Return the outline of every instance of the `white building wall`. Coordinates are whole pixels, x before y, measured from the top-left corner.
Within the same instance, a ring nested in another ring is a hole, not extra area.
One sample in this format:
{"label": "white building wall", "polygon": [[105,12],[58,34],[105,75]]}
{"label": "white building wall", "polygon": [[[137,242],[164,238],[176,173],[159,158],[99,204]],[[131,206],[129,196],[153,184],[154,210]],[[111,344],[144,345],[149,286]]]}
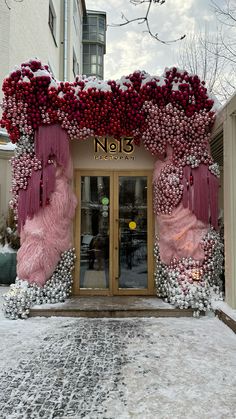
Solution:
{"label": "white building wall", "polygon": [[[64,0],[25,0],[21,2],[16,2],[13,0],[7,0],[7,4],[3,1],[0,2],[0,54],[1,58],[0,75],[1,86],[4,78],[14,67],[31,58],[38,57],[42,62],[50,65],[57,80],[63,80],[63,40],[64,18]],[[68,81],[74,80],[73,70],[73,47],[75,50],[82,73],[82,21],[83,11],[82,0],[67,0],[68,8],[68,67],[67,76]],[[49,13],[49,2],[55,13],[55,36],[53,37],[48,23]],[[78,11],[77,15],[73,14],[74,1],[76,2],[76,7]],[[76,32],[75,25],[78,29]],[[78,19],[77,23],[74,21]]]}
{"label": "white building wall", "polygon": [[78,2],[78,0],[70,0],[68,3],[68,18],[69,22],[68,29],[68,80],[74,80],[73,65],[73,50],[76,55],[79,67],[79,71],[77,71],[78,74],[82,74],[82,34],[83,12],[81,2]]}
{"label": "white building wall", "polygon": [[[63,50],[64,28],[64,0],[23,0],[21,3],[13,0],[7,0],[7,4],[2,0],[0,3],[0,55],[1,59],[0,72],[0,85],[2,86],[3,80],[13,69],[15,65],[19,65],[23,62],[36,57],[40,59],[44,64],[49,64],[55,76],[58,80],[63,80],[64,63]],[[67,71],[67,81],[74,81],[73,66],[73,47],[76,51],[80,66],[79,68],[82,73],[82,19],[85,6],[83,0],[75,0],[78,11],[78,15],[74,16],[73,11],[73,0],[67,0],[68,8],[68,48]],[[11,172],[8,160],[14,154],[4,151],[0,151],[0,214],[6,211],[10,197]],[[48,23],[49,19],[49,2],[55,14],[55,36],[53,37]],[[2,90],[0,87],[0,102],[3,96]],[[75,30],[75,23],[77,23],[78,31]],[[78,18],[78,22],[74,21]]]}

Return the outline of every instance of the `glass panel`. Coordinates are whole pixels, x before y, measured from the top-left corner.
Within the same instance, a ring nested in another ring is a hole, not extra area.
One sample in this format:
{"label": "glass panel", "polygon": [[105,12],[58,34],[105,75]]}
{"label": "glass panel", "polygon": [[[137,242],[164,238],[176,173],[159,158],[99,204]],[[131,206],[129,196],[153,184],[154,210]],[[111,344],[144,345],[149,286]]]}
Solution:
{"label": "glass panel", "polygon": [[81,240],[80,263],[80,288],[87,289],[107,289],[109,286],[109,222],[110,218],[109,207],[109,197],[110,185],[109,176],[83,176],[81,179]]}
{"label": "glass panel", "polygon": [[88,19],[89,25],[97,25],[97,17],[89,17]]}
{"label": "glass panel", "polygon": [[91,62],[92,64],[96,64],[97,60],[97,56],[95,55],[91,55]]}
{"label": "glass panel", "polygon": [[96,32],[97,34],[97,24],[95,25],[89,25],[89,32]]}
{"label": "glass panel", "polygon": [[103,18],[99,18],[99,27],[100,31],[101,29],[105,30],[105,19]]}
{"label": "glass panel", "polygon": [[96,54],[97,52],[97,46],[95,45],[90,45],[90,54],[93,55],[91,54]]}
{"label": "glass panel", "polygon": [[83,47],[83,53],[89,54],[89,45],[84,44]]}
{"label": "glass panel", "polygon": [[127,288],[144,289],[148,287],[147,278],[147,178],[142,176],[132,177],[125,177],[121,176],[119,179],[119,288]]}
{"label": "glass panel", "polygon": [[100,33],[98,35],[98,39],[100,42],[104,42],[104,35]]}
{"label": "glass panel", "polygon": [[96,74],[97,73],[97,69],[96,64],[92,64],[91,67],[91,73]]}
{"label": "glass panel", "polygon": [[99,55],[103,55],[104,53],[104,47],[100,46],[98,46],[98,53]]}
{"label": "glass panel", "polygon": [[83,40],[89,40],[89,33],[87,32],[83,32]]}
{"label": "glass panel", "polygon": [[90,32],[89,36],[89,40],[93,40],[93,41],[97,40],[97,32]]}
{"label": "glass panel", "polygon": [[83,24],[83,31],[88,32],[89,32],[89,25],[87,24]]}
{"label": "glass panel", "polygon": [[91,72],[91,70],[90,65],[84,65],[83,68],[83,72],[85,75],[89,75]]}
{"label": "glass panel", "polygon": [[98,74],[101,75],[102,75],[102,66],[98,65]]}
{"label": "glass panel", "polygon": [[84,64],[89,64],[90,62],[90,55],[88,54],[83,54],[83,60]]}

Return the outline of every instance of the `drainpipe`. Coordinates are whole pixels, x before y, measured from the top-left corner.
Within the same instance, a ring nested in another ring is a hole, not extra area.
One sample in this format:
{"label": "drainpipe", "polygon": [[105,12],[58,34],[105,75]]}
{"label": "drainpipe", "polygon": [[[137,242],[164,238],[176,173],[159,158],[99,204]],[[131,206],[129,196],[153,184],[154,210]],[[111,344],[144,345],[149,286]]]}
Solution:
{"label": "drainpipe", "polygon": [[68,56],[68,0],[64,0],[64,24],[63,43],[63,80],[66,81],[67,81],[67,74]]}

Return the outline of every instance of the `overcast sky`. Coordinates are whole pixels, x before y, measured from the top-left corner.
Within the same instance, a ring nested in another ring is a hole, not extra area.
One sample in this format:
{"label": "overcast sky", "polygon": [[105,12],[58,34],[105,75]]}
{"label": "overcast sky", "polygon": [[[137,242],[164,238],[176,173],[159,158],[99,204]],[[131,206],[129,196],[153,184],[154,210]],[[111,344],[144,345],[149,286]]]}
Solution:
{"label": "overcast sky", "polygon": [[[170,45],[164,45],[152,39],[148,34],[144,33],[146,26],[133,23],[123,27],[108,27],[107,34],[107,51],[105,57],[105,79],[118,79],[123,75],[127,75],[137,69],[144,70],[153,75],[161,75],[166,67],[176,65],[177,61],[177,51],[181,45],[181,41]],[[184,34],[187,35],[195,30],[204,30],[206,23],[209,30],[214,30],[215,24],[215,18],[210,0],[167,0],[162,6],[153,4],[150,16],[150,23],[152,31],[160,36],[163,40],[175,39]],[[135,6],[130,4],[129,0],[86,0],[87,9],[100,10],[107,12],[107,24],[122,22],[121,13],[123,12],[126,17],[130,19],[141,16],[145,13],[147,5]],[[225,0],[218,0],[223,4]]]}

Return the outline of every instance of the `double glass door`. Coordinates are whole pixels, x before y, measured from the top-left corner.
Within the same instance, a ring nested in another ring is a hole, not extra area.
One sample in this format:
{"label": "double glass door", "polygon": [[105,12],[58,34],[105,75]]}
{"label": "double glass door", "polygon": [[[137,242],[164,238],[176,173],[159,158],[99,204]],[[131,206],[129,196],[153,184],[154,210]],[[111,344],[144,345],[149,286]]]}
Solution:
{"label": "double glass door", "polygon": [[153,272],[152,267],[153,263],[152,256],[153,251],[152,240],[153,235],[152,220],[151,187],[151,174],[147,172],[85,172],[77,171],[76,186],[78,198],[78,204],[75,230],[77,259],[75,275],[75,293],[86,294],[128,295],[153,294]]}

